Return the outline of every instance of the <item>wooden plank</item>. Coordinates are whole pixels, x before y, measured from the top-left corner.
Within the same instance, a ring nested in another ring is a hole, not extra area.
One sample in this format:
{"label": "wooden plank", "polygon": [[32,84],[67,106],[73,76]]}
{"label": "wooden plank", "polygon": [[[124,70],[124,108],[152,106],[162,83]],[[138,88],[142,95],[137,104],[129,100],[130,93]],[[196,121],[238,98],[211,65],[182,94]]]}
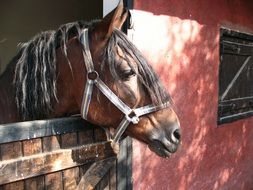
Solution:
{"label": "wooden plank", "polygon": [[120,144],[120,151],[118,155],[117,166],[117,189],[119,190],[132,189],[132,141],[130,137],[126,137]]}
{"label": "wooden plank", "polygon": [[117,160],[115,160],[112,167],[111,166],[110,173],[110,190],[116,190],[117,188]]}
{"label": "wooden plank", "polygon": [[94,142],[95,142],[94,139],[94,131],[95,130],[91,129],[90,130],[78,132],[78,142],[79,140],[78,144],[81,145],[86,144],[90,144]]}
{"label": "wooden plank", "polygon": [[62,172],[61,171],[59,172],[52,173],[45,175],[45,189],[50,190],[62,190],[63,188],[62,176]]}
{"label": "wooden plank", "polygon": [[52,136],[48,137],[44,137],[42,141],[43,147],[43,152],[48,152],[60,149],[60,136]]}
{"label": "wooden plank", "polygon": [[92,164],[87,164],[79,166],[79,179],[83,178],[82,177],[86,172],[89,168],[89,166],[90,168]]}
{"label": "wooden plank", "polygon": [[221,52],[225,54],[230,54],[244,56],[251,56],[253,53],[253,45],[240,43],[227,40],[223,39],[225,40],[221,40]]}
{"label": "wooden plank", "polygon": [[[218,124],[221,124],[230,123],[239,119],[243,119],[248,117],[253,116],[253,111],[246,111],[248,112],[238,113],[232,114],[225,116],[220,116],[218,119]],[[217,127],[222,127],[222,125],[221,125]]]}
{"label": "wooden plank", "polygon": [[2,160],[14,159],[22,156],[22,143],[20,142],[14,142],[10,143],[2,144],[0,145],[1,149],[1,154]]}
{"label": "wooden plank", "polygon": [[109,158],[93,163],[91,166],[82,177],[78,185],[77,190],[93,190],[100,181],[113,165],[115,158]]}
{"label": "wooden plank", "polygon": [[47,120],[43,120],[31,121],[15,123],[0,125],[0,144],[9,142],[18,141],[37,138],[42,137],[57,135],[75,132],[82,131],[86,131],[87,129],[93,127],[88,123],[79,117],[69,117],[67,118],[63,118]]}
{"label": "wooden plank", "polygon": [[252,58],[250,55],[244,62],[236,74],[230,83],[227,87],[223,94],[222,93],[221,100],[225,100],[224,99],[234,84],[235,82],[238,78],[246,66]]}
{"label": "wooden plank", "polygon": [[96,161],[107,158],[115,156],[115,155],[111,147],[110,142],[101,142],[103,143],[98,143],[90,145],[83,146],[77,147],[70,149],[62,149],[50,152],[47,152],[35,155],[24,157],[17,159],[9,160],[0,162],[0,184],[10,183],[15,181],[29,178],[44,174],[61,170],[77,166],[83,164]]}
{"label": "wooden plank", "polygon": [[71,168],[67,170],[64,170],[63,173],[63,188],[69,190],[75,190],[77,188],[79,181],[79,168],[77,167],[73,168]]}
{"label": "wooden plank", "polygon": [[110,183],[109,185],[110,170],[109,169],[103,178],[102,178],[100,182],[96,185],[95,190],[111,190],[109,189],[110,187],[109,188]]}
{"label": "wooden plank", "polygon": [[127,185],[127,181],[126,179],[127,177],[126,172],[127,174],[126,166],[127,150],[126,139],[125,139],[121,141],[120,145],[120,149],[117,159],[117,189],[120,190],[125,190]]}
{"label": "wooden plank", "polygon": [[106,133],[104,129],[100,128],[95,128],[94,131],[95,138],[95,142],[100,142],[108,140],[107,139]]}
{"label": "wooden plank", "polygon": [[5,190],[24,190],[25,189],[24,186],[24,181],[17,181],[19,182],[10,183],[2,186],[2,189]]}
{"label": "wooden plank", "polygon": [[61,135],[61,148],[68,148],[73,147],[77,145],[77,133],[69,133]]}
{"label": "wooden plank", "polygon": [[28,190],[44,190],[45,188],[44,180],[44,176],[40,176],[38,177],[32,178],[25,180],[25,189]]}
{"label": "wooden plank", "polygon": [[222,37],[227,37],[231,38],[231,37],[235,38],[249,41],[253,42],[253,36],[250,34],[248,34],[240,32],[235,31],[228,28],[221,27],[220,32]]}
{"label": "wooden plank", "polygon": [[125,158],[126,160],[126,166],[125,166],[127,171],[126,174],[126,189],[128,190],[132,190],[133,188],[132,172],[132,139],[131,137],[127,137],[126,140],[127,148],[126,152],[127,150],[127,157]]}
{"label": "wooden plank", "polygon": [[41,153],[42,151],[42,145],[41,140],[42,139],[39,138],[35,139],[23,141],[23,152],[24,156],[29,156],[35,154]]}

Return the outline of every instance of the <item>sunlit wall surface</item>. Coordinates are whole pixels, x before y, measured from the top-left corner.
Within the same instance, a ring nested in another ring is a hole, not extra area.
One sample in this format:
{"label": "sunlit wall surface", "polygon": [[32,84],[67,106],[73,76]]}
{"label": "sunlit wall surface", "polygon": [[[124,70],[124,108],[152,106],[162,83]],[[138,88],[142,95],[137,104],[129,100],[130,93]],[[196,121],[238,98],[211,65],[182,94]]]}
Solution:
{"label": "sunlit wall surface", "polygon": [[167,0],[135,0],[133,15],[133,41],[147,57],[150,62],[165,84],[167,90],[171,93],[182,128],[182,145],[178,152],[167,160],[158,157],[145,146],[134,140],[133,175],[134,189],[157,190],[247,190],[253,189],[253,126],[253,117],[217,127],[218,89],[219,55],[219,34],[221,26],[253,34],[253,5],[252,1],[233,0],[229,1],[207,0],[203,1]]}

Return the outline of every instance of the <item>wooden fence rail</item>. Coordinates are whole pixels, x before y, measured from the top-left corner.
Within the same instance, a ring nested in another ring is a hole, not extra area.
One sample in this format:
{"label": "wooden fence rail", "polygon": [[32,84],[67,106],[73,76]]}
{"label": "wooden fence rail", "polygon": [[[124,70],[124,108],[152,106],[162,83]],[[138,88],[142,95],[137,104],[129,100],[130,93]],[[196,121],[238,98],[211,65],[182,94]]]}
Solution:
{"label": "wooden fence rail", "polygon": [[115,163],[102,180],[96,187],[97,190],[104,189],[112,190],[117,189],[131,189],[131,153],[131,140],[128,139],[122,143],[119,158],[117,158],[106,138],[105,132],[100,128],[92,125],[77,117],[65,118],[48,120],[14,123],[0,126],[0,190],[4,190],[11,189],[15,190],[52,189],[57,190],[76,189],[82,177],[89,168],[92,163],[105,159],[113,159]]}

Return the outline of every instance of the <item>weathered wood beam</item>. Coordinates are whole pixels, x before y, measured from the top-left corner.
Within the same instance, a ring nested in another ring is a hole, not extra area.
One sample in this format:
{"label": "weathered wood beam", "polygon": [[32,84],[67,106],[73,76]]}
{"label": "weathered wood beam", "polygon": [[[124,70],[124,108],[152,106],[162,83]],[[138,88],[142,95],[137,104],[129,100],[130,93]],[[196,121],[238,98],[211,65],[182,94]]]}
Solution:
{"label": "weathered wood beam", "polygon": [[115,163],[116,157],[114,158],[105,159],[94,163],[91,166],[82,177],[78,185],[77,190],[94,190],[96,186],[100,181],[113,165]]}
{"label": "weathered wood beam", "polygon": [[103,142],[77,147],[73,148],[56,150],[51,152],[42,153],[34,155],[9,160],[1,161],[0,164],[0,185],[25,179],[37,176],[44,174],[58,171],[96,161],[101,160],[106,158],[115,157],[115,155],[111,147],[110,142]]}
{"label": "weathered wood beam", "polygon": [[0,144],[2,143],[6,143],[10,142],[36,138],[62,134],[76,132],[80,131],[84,131],[91,127],[91,125],[79,117],[66,117],[68,118],[64,118],[45,120],[40,120],[21,122],[8,124],[0,125]]}

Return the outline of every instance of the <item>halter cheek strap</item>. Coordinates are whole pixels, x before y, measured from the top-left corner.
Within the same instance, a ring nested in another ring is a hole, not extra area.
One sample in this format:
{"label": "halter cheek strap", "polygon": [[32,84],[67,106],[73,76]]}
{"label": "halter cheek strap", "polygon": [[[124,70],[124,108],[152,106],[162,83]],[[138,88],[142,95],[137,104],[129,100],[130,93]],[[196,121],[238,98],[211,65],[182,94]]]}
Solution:
{"label": "halter cheek strap", "polygon": [[117,128],[116,131],[111,140],[115,144],[119,142],[120,138],[127,128],[130,123],[138,124],[139,120],[139,117],[159,110],[164,109],[170,106],[169,102],[156,106],[152,105],[148,105],[140,108],[132,109],[121,100],[115,93],[111,91],[105,83],[100,79],[99,74],[95,71],[94,66],[91,55],[89,46],[88,33],[88,29],[84,29],[81,36],[81,40],[80,40],[83,45],[83,52],[84,60],[87,72],[87,80],[83,96],[81,112],[82,117],[87,120],[87,117],[92,96],[93,89],[94,85],[121,111],[125,116]]}

